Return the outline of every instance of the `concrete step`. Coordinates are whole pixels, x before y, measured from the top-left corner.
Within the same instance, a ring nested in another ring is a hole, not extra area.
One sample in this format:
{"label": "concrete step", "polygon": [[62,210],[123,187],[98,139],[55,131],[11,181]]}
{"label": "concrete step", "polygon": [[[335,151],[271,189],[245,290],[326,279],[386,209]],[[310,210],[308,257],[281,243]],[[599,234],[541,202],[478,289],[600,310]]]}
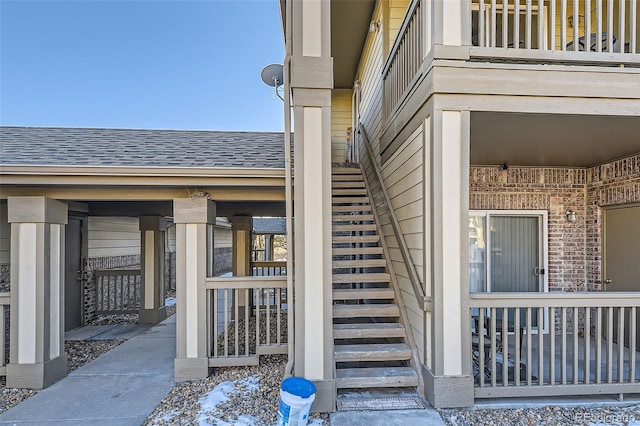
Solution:
{"label": "concrete step", "polygon": [[371,388],[394,387],[417,387],[419,382],[416,372],[410,367],[384,367],[380,368],[360,368],[336,369],[336,388]]}
{"label": "concrete step", "polygon": [[395,299],[395,294],[392,288],[371,288],[367,289],[333,289],[333,300],[358,300],[381,299]]}
{"label": "concrete step", "polygon": [[361,304],[357,305],[347,304],[348,305],[335,304],[333,307],[333,318],[360,318],[375,317],[398,318],[400,313],[399,308],[396,304]]}
{"label": "concrete step", "polygon": [[358,243],[372,243],[380,241],[379,235],[375,234],[373,235],[351,236],[332,236],[332,242],[340,244],[349,243],[355,244]]}
{"label": "concrete step", "polygon": [[392,338],[405,337],[405,328],[402,324],[393,322],[395,323],[366,323],[344,324],[333,324],[333,333],[334,339],[350,339],[373,338]]}
{"label": "concrete step", "polygon": [[403,343],[396,343],[392,344],[364,344],[342,345],[335,345],[335,362],[353,362],[376,361],[396,361],[409,360],[412,354],[409,346]]}
{"label": "concrete step", "polygon": [[360,273],[352,274],[348,273],[346,274],[333,274],[333,283],[358,283],[389,282],[390,278],[390,273]]}
{"label": "concrete step", "polygon": [[332,251],[333,256],[354,255],[382,255],[383,251],[382,247],[376,247],[353,247],[337,248],[333,248]]}
{"label": "concrete step", "polygon": [[364,231],[376,231],[377,229],[376,224],[339,224],[341,225],[334,224],[331,229],[336,232]]}
{"label": "concrete step", "polygon": [[360,259],[356,260],[336,260],[332,262],[332,268],[356,268],[379,267],[386,267],[387,264],[386,259]]}
{"label": "concrete step", "polygon": [[332,215],[332,221],[335,222],[372,222],[374,219],[372,214],[360,214],[356,215],[350,214],[345,215]]}

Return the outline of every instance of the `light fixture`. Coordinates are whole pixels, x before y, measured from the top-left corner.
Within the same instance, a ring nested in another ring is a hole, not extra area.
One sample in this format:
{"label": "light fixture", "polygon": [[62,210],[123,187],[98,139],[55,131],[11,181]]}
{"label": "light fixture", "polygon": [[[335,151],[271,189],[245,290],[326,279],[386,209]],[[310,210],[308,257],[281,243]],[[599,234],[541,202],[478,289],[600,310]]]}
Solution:
{"label": "light fixture", "polygon": [[570,209],[565,212],[565,215],[568,222],[575,223],[577,220],[576,212],[574,210]]}
{"label": "light fixture", "polygon": [[380,24],[376,21],[372,21],[370,24],[369,31],[370,33],[377,32],[380,28]]}

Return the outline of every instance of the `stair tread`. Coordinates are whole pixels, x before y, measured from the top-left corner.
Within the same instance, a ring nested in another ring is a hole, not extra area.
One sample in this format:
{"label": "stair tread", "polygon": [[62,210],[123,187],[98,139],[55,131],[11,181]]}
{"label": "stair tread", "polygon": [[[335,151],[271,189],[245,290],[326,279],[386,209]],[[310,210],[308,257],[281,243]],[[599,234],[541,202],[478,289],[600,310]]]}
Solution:
{"label": "stair tread", "polygon": [[332,173],[333,175],[338,174],[358,174],[362,175],[361,170],[359,167],[332,167]]}
{"label": "stair tread", "polygon": [[404,343],[388,343],[382,344],[379,343],[375,344],[360,344],[338,345],[334,345],[335,358],[337,362],[354,361],[372,361],[395,360],[407,360],[411,358],[411,350],[409,346]]}
{"label": "stair tread", "polygon": [[410,367],[367,367],[365,368],[354,368],[336,369],[336,378],[360,378],[383,377],[406,377],[408,376],[417,378],[417,373]]}
{"label": "stair tread", "polygon": [[333,283],[340,282],[342,283],[347,282],[354,282],[358,283],[363,282],[388,282],[390,278],[390,274],[381,272],[379,273],[372,273],[350,274],[351,273],[343,274],[333,274]]}
{"label": "stair tread", "polygon": [[381,367],[377,368],[362,368],[336,369],[336,388],[374,388],[387,387],[415,387],[419,385],[419,380],[415,371],[409,367]]}
{"label": "stair tread", "polygon": [[335,260],[331,263],[333,268],[355,268],[378,267],[385,267],[387,263],[385,259],[357,259],[355,260]]}
{"label": "stair tread", "polygon": [[375,247],[342,247],[333,248],[333,256],[352,255],[363,255],[380,254],[384,253],[382,247],[377,246]]}
{"label": "stair tread", "polygon": [[332,211],[335,212],[347,212],[362,211],[371,212],[372,208],[370,204],[365,204],[367,205],[359,205],[355,206],[351,205],[333,205],[332,207]]}
{"label": "stair tread", "polygon": [[379,242],[379,234],[374,234],[372,235],[350,236],[333,236],[332,241],[334,243],[358,243],[375,242]]}
{"label": "stair tread", "polygon": [[364,181],[360,180],[350,180],[348,181],[336,181],[332,182],[332,188],[336,189],[337,188],[364,188]]}
{"label": "stair tread", "polygon": [[344,197],[332,197],[332,204],[343,204],[360,203],[364,203],[369,204],[369,198],[368,196],[358,197],[354,197],[346,196]]}
{"label": "stair tread", "polygon": [[359,323],[337,324],[333,324],[333,335],[334,339],[345,339],[382,338],[405,337],[405,328],[402,324],[395,322],[390,323]]}
{"label": "stair tread", "polygon": [[374,220],[373,215],[369,214],[365,214],[355,215],[350,214],[346,215],[332,215],[332,222],[357,222],[372,221]]}
{"label": "stair tread", "polygon": [[372,224],[334,224],[331,230],[340,232],[351,231],[373,231],[377,230],[376,224],[370,223]]}
{"label": "stair tread", "polygon": [[333,290],[333,300],[344,300],[348,299],[352,300],[363,299],[395,299],[395,294],[392,288],[370,288],[368,289],[337,289]]}
{"label": "stair tread", "polygon": [[399,308],[396,304],[347,304],[343,305],[339,304],[335,304],[333,307],[333,318],[353,318],[376,317],[398,318],[400,313]]}

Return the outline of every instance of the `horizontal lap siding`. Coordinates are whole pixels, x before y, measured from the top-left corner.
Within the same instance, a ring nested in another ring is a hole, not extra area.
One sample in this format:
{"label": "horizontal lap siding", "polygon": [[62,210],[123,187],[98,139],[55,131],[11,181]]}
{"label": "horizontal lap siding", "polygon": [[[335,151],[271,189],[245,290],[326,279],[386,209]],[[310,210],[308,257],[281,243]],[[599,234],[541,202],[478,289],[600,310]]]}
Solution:
{"label": "horizontal lap siding", "polygon": [[345,149],[347,138],[347,129],[352,126],[352,115],[351,110],[352,94],[352,90],[333,90],[332,95],[331,132],[331,150],[332,162],[345,162]]}
{"label": "horizontal lap siding", "polygon": [[140,238],[139,223],[137,218],[123,217],[89,217],[88,222],[88,254],[89,258],[100,257],[134,255],[140,254]]}

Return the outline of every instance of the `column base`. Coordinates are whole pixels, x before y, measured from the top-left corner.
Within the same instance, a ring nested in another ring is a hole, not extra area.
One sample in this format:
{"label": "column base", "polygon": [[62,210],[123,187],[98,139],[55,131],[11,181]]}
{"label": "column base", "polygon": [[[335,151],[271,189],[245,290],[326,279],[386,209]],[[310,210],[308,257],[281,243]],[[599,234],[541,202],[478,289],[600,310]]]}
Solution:
{"label": "column base", "polygon": [[44,363],[28,364],[15,364],[11,363],[7,365],[6,374],[6,387],[11,388],[43,389],[53,384],[63,378],[67,375],[67,354],[65,353],[57,357]]}
{"label": "column base", "polygon": [[155,324],[159,323],[167,318],[166,305],[156,309],[139,309],[139,316],[138,323],[145,324]]}
{"label": "column base", "polygon": [[208,362],[208,358],[176,358],[174,362],[175,382],[179,382],[191,380],[202,379],[208,377],[211,372],[212,368],[209,367]]}
{"label": "column base", "polygon": [[425,390],[424,394],[434,408],[446,408],[469,407],[474,406],[474,381],[473,376],[434,376],[431,371],[427,369],[423,366],[423,373]]}
{"label": "column base", "polygon": [[336,411],[336,391],[335,380],[310,380],[316,385],[316,393],[314,401],[312,405],[311,412],[326,413],[330,413]]}

